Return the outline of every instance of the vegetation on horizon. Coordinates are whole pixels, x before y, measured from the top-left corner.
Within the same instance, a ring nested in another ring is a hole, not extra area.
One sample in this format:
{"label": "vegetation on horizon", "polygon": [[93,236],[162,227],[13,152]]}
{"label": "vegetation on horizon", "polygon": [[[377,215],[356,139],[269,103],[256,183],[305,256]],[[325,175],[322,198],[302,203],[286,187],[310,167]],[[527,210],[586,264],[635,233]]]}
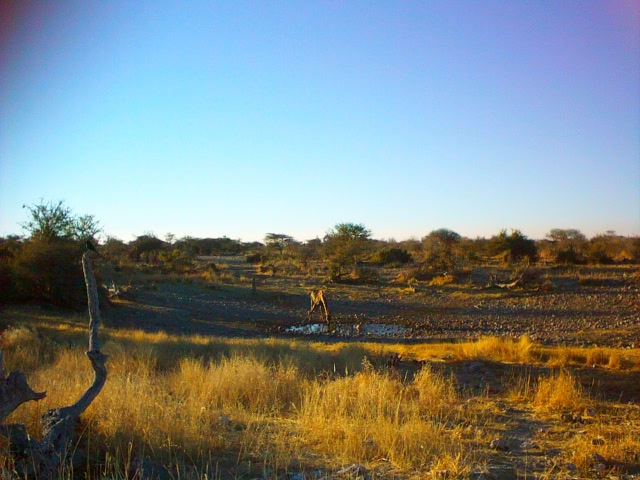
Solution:
{"label": "vegetation on horizon", "polygon": [[[189,274],[198,271],[197,258],[218,255],[244,255],[248,262],[257,263],[266,272],[290,275],[324,276],[336,282],[372,283],[379,280],[379,268],[405,267],[404,279],[433,280],[441,284],[446,281],[439,277],[466,275],[472,268],[489,263],[517,266],[525,258],[529,264],[538,261],[548,264],[610,264],[616,262],[640,263],[640,237],[623,237],[610,232],[587,239],[580,231],[573,229],[552,229],[544,240],[533,241],[517,230],[502,231],[490,238],[468,239],[446,228],[434,230],[419,240],[378,240],[371,238],[371,233],[363,224],[341,223],[328,230],[324,238],[301,242],[288,235],[280,233],[267,233],[263,242],[244,243],[226,237],[200,239],[188,237],[177,239],[169,233],[163,241],[151,233],[146,233],[127,243],[108,236],[98,249],[105,260],[114,268],[122,270],[134,266],[145,266],[164,274]],[[91,215],[77,216],[61,202],[25,206],[31,218],[22,224],[29,237],[10,236],[0,239],[0,301],[10,303],[35,301],[76,308],[84,308],[84,287],[76,264],[87,238],[95,242],[101,231],[98,221]],[[223,279],[224,273],[215,269],[211,274]]]}

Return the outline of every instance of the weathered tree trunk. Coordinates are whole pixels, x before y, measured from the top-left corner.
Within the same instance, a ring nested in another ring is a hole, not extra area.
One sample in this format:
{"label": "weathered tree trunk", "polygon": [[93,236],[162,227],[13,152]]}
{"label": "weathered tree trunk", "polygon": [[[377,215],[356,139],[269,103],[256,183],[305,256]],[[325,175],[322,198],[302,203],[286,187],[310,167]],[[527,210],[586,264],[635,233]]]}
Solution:
{"label": "weathered tree trunk", "polygon": [[523,270],[518,277],[512,280],[505,282],[497,283],[493,277],[490,280],[489,284],[484,287],[486,289],[493,288],[510,289],[514,288],[519,285],[523,278],[525,273],[530,265],[528,260]]}
{"label": "weathered tree trunk", "polygon": [[[17,471],[24,476],[36,476],[42,479],[53,478],[62,464],[68,457],[69,450],[73,437],[75,422],[97,396],[103,387],[107,377],[107,370],[105,364],[108,355],[101,354],[98,333],[100,318],[97,289],[88,251],[82,256],[82,262],[88,297],[89,321],[89,350],[85,353],[88,357],[95,374],[93,383],[81,397],[72,405],[47,411],[42,418],[43,431],[42,440],[38,442],[29,437],[24,425],[0,425],[0,433],[9,439],[11,452],[14,458]],[[46,393],[36,393],[27,384],[24,375],[19,372],[12,372],[6,379],[2,372],[0,386],[0,422],[23,402],[44,398]],[[0,352],[0,373],[2,364],[2,357]]]}
{"label": "weathered tree trunk", "polygon": [[46,396],[46,392],[42,392],[38,393],[32,390],[27,383],[25,375],[20,372],[11,372],[6,378],[4,374],[3,363],[3,352],[0,349],[0,422],[2,422],[19,406],[23,403],[33,400],[40,400]]}

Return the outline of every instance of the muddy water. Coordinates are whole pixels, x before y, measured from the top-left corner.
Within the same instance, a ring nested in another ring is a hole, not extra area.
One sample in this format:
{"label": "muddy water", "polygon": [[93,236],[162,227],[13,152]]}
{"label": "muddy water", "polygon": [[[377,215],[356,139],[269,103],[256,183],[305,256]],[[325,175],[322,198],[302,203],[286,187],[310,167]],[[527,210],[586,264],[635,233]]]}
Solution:
{"label": "muddy water", "polygon": [[314,324],[295,325],[284,330],[289,333],[296,333],[309,335],[326,334],[330,333],[333,335],[344,337],[358,337],[362,336],[375,337],[402,337],[409,331],[405,327],[389,324],[353,324],[331,325],[331,331],[327,323],[312,323]]}

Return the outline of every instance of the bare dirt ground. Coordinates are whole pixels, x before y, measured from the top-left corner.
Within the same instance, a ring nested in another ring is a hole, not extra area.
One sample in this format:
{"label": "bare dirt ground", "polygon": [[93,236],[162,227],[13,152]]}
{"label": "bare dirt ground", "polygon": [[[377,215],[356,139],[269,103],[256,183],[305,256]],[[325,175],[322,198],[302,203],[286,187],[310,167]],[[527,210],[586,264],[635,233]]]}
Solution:
{"label": "bare dirt ground", "polygon": [[[636,267],[623,266],[613,267],[558,269],[547,268],[544,274],[550,290],[530,289],[505,290],[482,288],[491,271],[482,272],[462,285],[429,286],[420,283],[414,291],[383,279],[376,285],[322,285],[320,279],[260,275],[240,257],[212,257],[206,260],[225,267],[225,271],[246,280],[231,284],[219,283],[171,282],[158,278],[134,285],[127,300],[116,301],[105,317],[107,324],[172,333],[249,337],[272,335],[292,335],[286,328],[306,323],[309,304],[309,290],[324,287],[335,323],[345,325],[395,325],[405,327],[406,331],[394,337],[394,341],[442,341],[494,336],[520,337],[525,334],[536,342],[549,345],[604,346],[623,348],[636,348],[640,341],[640,288]],[[254,277],[257,285],[254,292],[246,279]],[[364,334],[356,338],[363,340],[376,334]],[[327,340],[344,334],[322,335]],[[384,273],[390,278],[398,274],[391,270]],[[321,322],[318,315],[313,321]]]}

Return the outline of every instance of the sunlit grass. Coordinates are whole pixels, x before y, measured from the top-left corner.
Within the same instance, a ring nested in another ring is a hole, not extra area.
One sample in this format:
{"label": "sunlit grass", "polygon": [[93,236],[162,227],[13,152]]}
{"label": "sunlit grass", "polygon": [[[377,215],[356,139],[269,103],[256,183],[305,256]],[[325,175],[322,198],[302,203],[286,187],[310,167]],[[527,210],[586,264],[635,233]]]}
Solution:
{"label": "sunlit grass", "polygon": [[[640,446],[640,436],[632,431],[640,416],[636,407],[616,405],[617,411],[588,393],[568,368],[598,368],[635,375],[640,370],[637,350],[552,348],[538,346],[526,337],[516,339],[487,337],[473,342],[426,344],[315,342],[292,339],[228,339],[102,328],[101,336],[109,372],[106,386],[82,418],[80,427],[82,448],[87,448],[91,471],[116,478],[125,478],[130,462],[142,455],[172,468],[182,478],[229,478],[229,474],[215,476],[215,464],[220,461],[246,473],[257,464],[261,471],[335,470],[347,464],[361,463],[370,468],[384,466],[418,477],[427,473],[463,478],[489,458],[488,444],[503,429],[501,402],[511,402],[543,419],[556,418],[560,412],[580,412],[589,406],[599,413],[587,426],[588,437],[570,436],[563,447],[566,456],[581,469],[588,469],[590,454],[596,451],[591,438],[604,438],[605,445],[596,450],[619,462],[632,462]],[[8,370],[24,370],[33,389],[48,391],[44,401],[24,403],[6,423],[23,423],[37,438],[40,418],[47,409],[72,404],[91,383],[93,376],[85,355],[87,331],[82,317],[13,317],[17,325],[4,331],[0,341]],[[540,372],[510,379],[511,386],[503,395],[491,396],[487,392],[474,393],[460,384],[453,373],[459,364],[486,362],[537,367]],[[405,369],[393,370],[384,365],[392,353],[399,354]],[[630,423],[626,426],[605,420],[614,417]]]}

